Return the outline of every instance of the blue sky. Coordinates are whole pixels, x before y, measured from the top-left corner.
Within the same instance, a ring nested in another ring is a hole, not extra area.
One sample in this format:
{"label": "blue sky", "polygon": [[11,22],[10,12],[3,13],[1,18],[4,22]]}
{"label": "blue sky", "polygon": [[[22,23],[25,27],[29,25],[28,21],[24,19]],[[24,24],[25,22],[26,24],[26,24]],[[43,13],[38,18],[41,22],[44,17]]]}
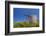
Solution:
{"label": "blue sky", "polygon": [[27,15],[25,14],[29,15],[37,15],[37,18],[39,18],[39,9],[36,9],[32,8],[34,9],[30,8],[31,9],[27,8],[13,8],[13,20],[17,22],[21,22],[25,20],[23,19],[28,20],[26,19],[27,17],[23,15]]}

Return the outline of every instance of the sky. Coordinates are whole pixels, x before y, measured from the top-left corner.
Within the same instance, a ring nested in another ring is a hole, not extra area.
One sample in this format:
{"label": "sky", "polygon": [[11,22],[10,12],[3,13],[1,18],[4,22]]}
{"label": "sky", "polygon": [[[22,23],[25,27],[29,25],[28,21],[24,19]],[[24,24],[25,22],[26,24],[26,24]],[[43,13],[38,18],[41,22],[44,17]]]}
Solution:
{"label": "sky", "polygon": [[17,22],[27,21],[25,20],[27,20],[27,16],[24,15],[29,15],[29,16],[33,15],[37,15],[37,18],[39,18],[39,9],[32,8],[34,9],[30,8],[13,8],[13,20]]}

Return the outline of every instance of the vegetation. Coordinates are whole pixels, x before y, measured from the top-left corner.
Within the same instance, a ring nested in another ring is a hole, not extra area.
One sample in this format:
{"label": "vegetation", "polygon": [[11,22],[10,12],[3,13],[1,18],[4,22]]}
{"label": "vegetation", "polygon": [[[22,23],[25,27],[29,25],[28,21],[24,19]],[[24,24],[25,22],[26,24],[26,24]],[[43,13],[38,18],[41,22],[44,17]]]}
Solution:
{"label": "vegetation", "polygon": [[14,22],[14,26],[13,24],[14,28],[26,27],[39,27],[39,22],[35,23],[37,24],[33,24],[30,22],[31,23],[27,22]]}

